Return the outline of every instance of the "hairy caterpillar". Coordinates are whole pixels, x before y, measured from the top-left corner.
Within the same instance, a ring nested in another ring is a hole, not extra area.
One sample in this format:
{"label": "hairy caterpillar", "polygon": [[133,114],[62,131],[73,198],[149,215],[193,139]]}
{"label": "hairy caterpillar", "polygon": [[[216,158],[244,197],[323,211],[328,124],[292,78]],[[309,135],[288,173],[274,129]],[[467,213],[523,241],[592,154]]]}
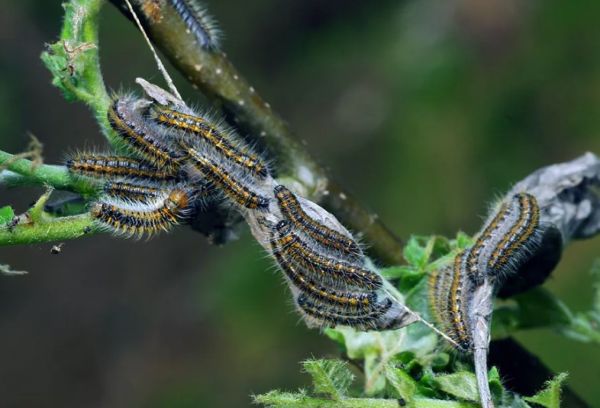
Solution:
{"label": "hairy caterpillar", "polygon": [[278,201],[279,207],[283,215],[298,228],[325,247],[334,249],[340,251],[347,257],[355,259],[363,256],[359,246],[353,239],[320,223],[309,216],[302,208],[301,204],[292,192],[282,185],[278,185],[273,190]]}
{"label": "hairy caterpillar", "polygon": [[105,198],[95,203],[91,209],[91,215],[100,225],[117,234],[128,236],[141,236],[145,234],[151,235],[161,230],[167,231],[186,216],[192,198],[190,192],[184,189],[176,189],[165,192],[156,198],[143,202],[128,201]]}
{"label": "hairy caterpillar", "polygon": [[124,96],[115,98],[109,108],[107,114],[109,122],[111,126],[121,138],[127,148],[140,156],[149,163],[165,171],[174,173],[178,170],[180,162],[183,158],[183,153],[172,144],[172,141],[163,135],[159,135],[159,130],[151,126],[142,116],[137,110],[137,106],[140,101],[130,96]]}
{"label": "hairy caterpillar", "polygon": [[169,0],[169,2],[180,16],[190,32],[194,35],[201,47],[210,50],[219,50],[220,42],[222,36],[221,32],[218,28],[216,22],[200,4],[194,0]]}
{"label": "hairy caterpillar", "polygon": [[211,120],[200,116],[180,112],[165,106],[157,104],[153,104],[150,108],[150,116],[159,124],[193,134],[209,145],[225,158],[256,176],[260,178],[265,178],[269,173],[266,164],[255,154],[250,151],[249,147],[245,146],[239,141],[239,137],[232,132],[216,124]]}
{"label": "hairy caterpillar", "polygon": [[120,182],[109,181],[104,185],[103,190],[106,195],[130,201],[147,201],[157,197],[164,193],[164,189],[151,186]]}
{"label": "hairy caterpillar", "polygon": [[191,146],[182,141],[181,146],[187,152],[192,163],[193,167],[204,179],[220,189],[224,194],[237,204],[242,207],[255,210],[263,210],[268,208],[270,201],[268,197],[263,196],[252,190],[252,185],[248,186],[244,177],[237,177],[231,172],[225,169],[201,152],[201,150]]}
{"label": "hairy caterpillar", "polygon": [[340,311],[334,311],[322,305],[315,304],[304,295],[300,295],[297,299],[297,304],[301,311],[310,318],[315,320],[319,326],[325,326],[346,325],[365,330],[372,329],[376,329],[380,327],[379,320],[392,306],[392,300],[387,298],[382,302],[378,304],[370,311],[357,313]]}
{"label": "hairy caterpillar", "polygon": [[173,181],[177,178],[173,173],[160,170],[151,165],[133,158],[122,156],[99,155],[91,153],[78,153],[66,161],[66,165],[71,173],[94,178],[111,180],[124,178],[137,179],[152,182],[162,182]]}
{"label": "hairy caterpillar", "polygon": [[502,227],[503,233],[502,238],[493,249],[487,262],[488,270],[488,274],[492,276],[497,276],[511,272],[521,264],[539,242],[540,234],[540,210],[536,199],[533,195],[525,193],[519,193],[513,196],[509,204],[510,209],[507,216],[505,217],[506,221]]}
{"label": "hairy caterpillar", "polygon": [[280,221],[276,227],[278,234],[276,242],[277,247],[280,248],[281,254],[288,259],[292,260],[307,271],[310,271],[314,279],[322,281],[333,287],[343,289],[347,287],[362,290],[374,290],[380,288],[383,282],[381,277],[377,274],[361,266],[345,261],[330,257],[321,253],[315,248],[310,247],[307,243],[301,240],[298,235],[292,231],[289,223],[285,221]]}

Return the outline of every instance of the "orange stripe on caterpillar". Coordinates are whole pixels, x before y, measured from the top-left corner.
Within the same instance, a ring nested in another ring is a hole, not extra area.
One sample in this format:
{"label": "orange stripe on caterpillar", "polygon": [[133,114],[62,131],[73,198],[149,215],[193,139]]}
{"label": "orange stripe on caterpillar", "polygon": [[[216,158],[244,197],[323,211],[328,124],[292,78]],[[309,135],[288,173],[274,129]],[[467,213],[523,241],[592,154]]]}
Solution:
{"label": "orange stripe on caterpillar", "polygon": [[153,104],[150,109],[151,115],[158,123],[174,128],[192,133],[200,138],[228,160],[243,168],[253,174],[261,178],[265,178],[269,173],[266,165],[257,155],[248,152],[249,148],[241,148],[237,146],[234,140],[235,136],[220,128],[202,117],[183,113],[162,105],[157,104]]}
{"label": "orange stripe on caterpillar", "polygon": [[153,129],[142,117],[140,113],[136,112],[136,99],[129,97],[115,98],[108,110],[107,116],[111,126],[121,138],[127,148],[139,155],[151,164],[167,172],[176,172],[183,157],[183,153],[171,145],[171,141],[165,140],[159,136],[158,129]]}
{"label": "orange stripe on caterpillar", "polygon": [[478,285],[482,283],[483,277],[487,274],[487,270],[481,270],[479,260],[482,253],[488,245],[490,245],[495,236],[496,233],[505,221],[507,216],[509,213],[509,207],[507,203],[503,203],[494,216],[486,225],[474,244],[470,250],[467,260],[467,270],[470,278]]}
{"label": "orange stripe on caterpillar", "polygon": [[106,156],[87,153],[77,154],[67,160],[66,165],[70,172],[79,175],[101,179],[106,179],[129,178],[160,182],[172,181],[177,178],[172,173],[163,171],[141,161],[132,158],[121,156]]}
{"label": "orange stripe on caterpillar", "polygon": [[151,199],[159,197],[162,194],[164,194],[164,189],[150,186],[121,182],[116,182],[108,181],[103,188],[104,193],[110,196],[134,201],[147,201]]}
{"label": "orange stripe on caterpillar", "polygon": [[280,250],[277,246],[277,239],[272,239],[271,243],[273,255],[280,267],[291,282],[300,290],[313,300],[319,303],[324,303],[343,311],[347,309],[358,310],[362,312],[367,312],[372,309],[375,304],[376,296],[374,292],[363,293],[357,292],[339,291],[325,287],[315,282],[300,269],[290,262],[281,254]]}
{"label": "orange stripe on caterpillar", "polygon": [[531,245],[536,243],[536,239],[539,231],[540,211],[536,198],[532,195],[527,193],[519,193],[512,197],[511,205],[513,216],[509,218],[512,223],[504,234],[501,240],[493,250],[488,261],[489,275],[495,276],[507,271],[506,269],[513,267],[524,260],[524,256],[532,250]]}
{"label": "orange stripe on caterpillar", "polygon": [[104,199],[95,203],[91,209],[91,215],[100,225],[117,234],[128,236],[141,236],[145,234],[152,235],[162,230],[167,231],[185,217],[191,201],[190,193],[183,189],[176,189],[147,202],[128,202]]}
{"label": "orange stripe on caterpillar", "polygon": [[345,325],[364,330],[379,328],[379,319],[391,308],[392,304],[391,299],[387,298],[382,302],[376,305],[374,309],[365,313],[351,313],[339,311],[334,311],[329,308],[316,304],[310,300],[304,295],[300,295],[296,302],[299,307],[308,317],[317,321],[320,326],[328,326]]}
{"label": "orange stripe on caterpillar", "polygon": [[324,225],[310,217],[302,208],[301,204],[292,192],[282,185],[278,185],[273,190],[278,201],[279,207],[284,216],[298,228],[325,247],[337,250],[354,259],[361,257],[362,253],[360,247],[354,240],[335,230]]}
{"label": "orange stripe on caterpillar", "polygon": [[332,287],[342,289],[351,288],[365,291],[369,291],[377,289],[381,287],[383,283],[382,278],[374,272],[361,266],[348,262],[329,257],[318,252],[318,248],[312,248],[291,231],[291,225],[286,221],[281,221],[274,227],[278,230],[278,235],[276,244],[285,258],[293,261],[305,270],[313,275],[315,280],[322,282]]}
{"label": "orange stripe on caterpillar", "polygon": [[465,268],[465,260],[468,256],[470,250],[465,250],[456,256],[454,262],[452,276],[452,281],[447,301],[448,308],[447,312],[443,312],[442,315],[446,315],[450,318],[448,324],[450,337],[460,345],[464,351],[470,350],[472,346],[472,337],[470,332],[469,317],[467,312],[468,300],[470,295],[469,290],[471,289],[465,287],[466,282],[470,282],[467,278]]}
{"label": "orange stripe on caterpillar", "polygon": [[268,208],[270,199],[253,191],[245,185],[243,180],[241,181],[215,163],[215,162],[199,153],[197,150],[182,142],[182,146],[187,151],[195,169],[203,176],[205,180],[213,184],[217,187],[228,197],[241,206],[253,210],[257,209],[262,210]]}

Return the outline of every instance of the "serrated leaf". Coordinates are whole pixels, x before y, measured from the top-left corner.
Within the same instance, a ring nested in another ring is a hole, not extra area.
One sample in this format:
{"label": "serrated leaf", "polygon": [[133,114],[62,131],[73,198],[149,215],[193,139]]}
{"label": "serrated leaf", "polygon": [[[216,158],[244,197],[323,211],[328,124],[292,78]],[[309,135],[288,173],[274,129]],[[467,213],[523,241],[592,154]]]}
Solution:
{"label": "serrated leaf", "polygon": [[560,408],[560,399],[561,389],[563,382],[567,379],[568,375],[565,373],[560,373],[554,378],[546,383],[545,388],[532,397],[524,397],[524,400],[541,405],[547,408]]}
{"label": "serrated leaf", "polygon": [[411,376],[403,370],[390,364],[386,367],[385,376],[391,389],[391,395],[396,398],[400,398],[405,401],[406,405],[410,407],[413,405],[413,402],[417,388],[417,384]]}
{"label": "serrated leaf", "polygon": [[440,390],[450,395],[463,400],[476,402],[479,401],[479,395],[476,378],[474,374],[470,372],[458,372],[453,374],[442,375],[435,377],[435,383]]}
{"label": "serrated leaf", "polygon": [[422,242],[425,239],[422,237],[411,236],[409,240],[404,248],[403,255],[405,259],[409,264],[418,268],[422,268],[426,265],[428,258],[428,254],[425,247]]}
{"label": "serrated leaf", "polygon": [[13,208],[10,206],[5,206],[0,208],[0,225],[5,224],[13,220],[13,219],[15,215]]}
{"label": "serrated leaf", "polygon": [[345,362],[337,360],[307,360],[302,363],[304,369],[312,378],[314,392],[317,394],[325,395],[334,400],[341,400],[345,395],[349,387],[354,380],[354,376],[348,368]]}

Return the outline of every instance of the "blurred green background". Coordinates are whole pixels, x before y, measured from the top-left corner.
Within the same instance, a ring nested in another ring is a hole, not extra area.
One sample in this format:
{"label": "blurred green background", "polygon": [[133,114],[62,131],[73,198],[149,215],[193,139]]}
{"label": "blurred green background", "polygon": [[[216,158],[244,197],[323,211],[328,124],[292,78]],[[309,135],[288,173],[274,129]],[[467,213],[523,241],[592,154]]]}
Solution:
{"label": "blurred green background", "polygon": [[[478,229],[490,201],[537,167],[571,159],[587,151],[600,152],[600,3],[580,0],[562,1],[472,0],[420,1],[212,0],[206,2],[225,32],[224,50],[252,84],[306,142],[309,150],[351,191],[399,235],[473,233]],[[221,248],[210,246],[202,236],[184,228],[148,241],[120,240],[103,235],[66,243],[62,255],[50,255],[50,244],[0,249],[0,261],[31,272],[26,277],[0,277],[0,405],[8,407],[154,407],[249,406],[251,394],[277,388],[294,389],[308,384],[297,362],[308,357],[337,355],[336,347],[316,331],[306,329],[295,314],[281,277],[246,231],[240,240]],[[25,148],[28,130],[44,142],[46,162],[59,162],[68,151],[105,145],[94,122],[84,106],[64,102],[38,58],[45,44],[57,38],[63,13],[59,1],[7,0],[0,17],[0,149],[17,152]],[[135,76],[161,82],[141,35],[109,4],[102,13],[100,50],[106,82],[113,89],[133,89]],[[600,406],[600,348],[573,342],[546,331],[531,331],[518,337],[553,370],[570,372],[570,386],[593,406]],[[600,238],[571,245],[547,286],[575,310],[589,307],[592,293],[589,269],[600,252]],[[0,205],[11,203],[21,212],[38,196],[39,189],[0,190]],[[203,101],[178,75],[176,81],[189,101]]]}

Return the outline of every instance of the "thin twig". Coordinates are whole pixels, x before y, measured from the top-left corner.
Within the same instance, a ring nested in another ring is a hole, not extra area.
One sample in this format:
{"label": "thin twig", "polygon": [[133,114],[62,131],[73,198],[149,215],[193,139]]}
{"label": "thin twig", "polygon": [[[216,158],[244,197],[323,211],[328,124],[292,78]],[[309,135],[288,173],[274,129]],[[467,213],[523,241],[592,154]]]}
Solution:
{"label": "thin twig", "polygon": [[125,0],[126,4],[143,36],[154,57],[157,67],[163,76],[171,92],[181,100],[182,99],[168,72],[160,59],[147,35],[145,30],[140,21],[129,0]]}

